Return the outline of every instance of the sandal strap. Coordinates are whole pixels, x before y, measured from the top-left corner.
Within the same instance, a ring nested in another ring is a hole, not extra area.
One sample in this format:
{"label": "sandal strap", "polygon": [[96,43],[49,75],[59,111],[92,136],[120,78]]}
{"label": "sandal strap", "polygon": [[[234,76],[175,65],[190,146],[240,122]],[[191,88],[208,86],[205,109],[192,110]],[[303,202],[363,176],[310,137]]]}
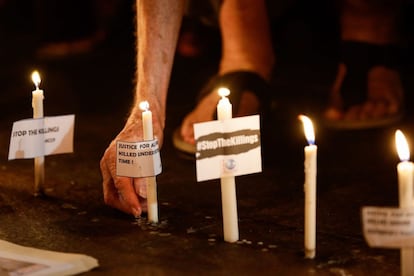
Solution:
{"label": "sandal strap", "polygon": [[260,109],[263,114],[267,114],[270,109],[271,92],[270,83],[258,74],[254,72],[250,71],[232,71],[221,75],[217,75],[212,78],[204,87],[200,93],[200,97],[204,97],[205,95],[209,93],[213,90],[221,87],[225,87],[229,89],[231,93],[230,92],[229,99],[233,106],[233,110],[238,110],[239,105],[241,96],[244,91],[249,91],[255,94],[258,98],[260,102]]}
{"label": "sandal strap", "polygon": [[341,95],[345,109],[353,105],[359,104],[367,100],[367,96],[368,82],[367,83],[368,74],[371,68],[377,66],[382,66],[398,70],[401,63],[401,51],[396,45],[381,45],[352,41],[346,41],[342,43],[340,51],[340,61],[347,67],[347,72],[342,84],[341,91]]}
{"label": "sandal strap", "polygon": [[379,66],[379,65],[391,68],[398,68],[400,64],[401,58],[401,50],[398,46],[390,44],[383,45],[373,44],[355,41],[342,41],[340,52],[341,50],[340,58],[344,63],[348,63],[350,66],[364,68],[370,68],[374,66]]}

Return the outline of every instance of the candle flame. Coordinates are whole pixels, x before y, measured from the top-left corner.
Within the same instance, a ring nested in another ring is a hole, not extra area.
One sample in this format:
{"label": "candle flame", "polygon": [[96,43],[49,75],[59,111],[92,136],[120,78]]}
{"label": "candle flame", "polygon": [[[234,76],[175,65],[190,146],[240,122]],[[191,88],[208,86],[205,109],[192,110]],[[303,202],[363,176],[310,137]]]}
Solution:
{"label": "candle flame", "polygon": [[298,118],[302,121],[304,128],[305,136],[309,144],[312,145],[315,143],[315,137],[314,130],[312,122],[309,117],[308,117],[304,115],[299,115]]}
{"label": "candle flame", "polygon": [[408,161],[410,158],[410,153],[409,146],[405,137],[401,130],[397,130],[395,133],[395,141],[398,155],[401,161]]}
{"label": "candle flame", "polygon": [[223,98],[228,96],[230,95],[230,91],[229,89],[224,87],[220,87],[218,90],[218,94]]}
{"label": "candle flame", "polygon": [[139,103],[139,108],[144,111],[148,111],[149,109],[149,105],[148,101],[143,101]]}
{"label": "candle flame", "polygon": [[39,75],[38,71],[34,70],[36,71],[33,71],[31,76],[32,80],[36,87],[36,89],[38,89],[41,81],[40,74]]}

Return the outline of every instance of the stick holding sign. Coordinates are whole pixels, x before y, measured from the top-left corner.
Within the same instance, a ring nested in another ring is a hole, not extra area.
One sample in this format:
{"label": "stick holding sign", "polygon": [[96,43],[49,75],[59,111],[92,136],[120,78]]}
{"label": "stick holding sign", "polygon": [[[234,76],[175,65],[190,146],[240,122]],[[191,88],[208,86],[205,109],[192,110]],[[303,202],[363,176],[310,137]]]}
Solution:
{"label": "stick holding sign", "polygon": [[[235,176],[222,176],[221,179],[222,210],[223,216],[223,224],[224,240],[227,242],[236,242],[239,238],[238,222],[237,205],[236,191],[235,182]],[[217,106],[217,118],[221,121],[233,118],[232,117],[232,105],[227,97],[231,92],[226,88],[220,88],[218,91],[219,95],[222,97],[219,102]]]}
{"label": "stick holding sign", "polygon": [[[155,176],[149,176],[151,177],[146,177],[147,193],[148,218],[149,222],[158,223],[158,214],[157,191],[157,187],[156,180]],[[143,137],[144,141],[152,140],[154,139],[153,134],[152,113],[149,109],[149,103],[146,101],[144,101],[139,104],[140,109],[144,111],[142,112],[143,132]]]}
{"label": "stick holding sign", "polygon": [[[398,129],[395,134],[395,139],[397,150],[398,155],[401,161],[397,166],[398,177],[399,191],[399,208],[410,208],[414,207],[413,189],[414,179],[414,163],[409,161],[410,157],[410,153],[408,144],[403,133]],[[410,275],[414,275],[414,248],[402,248],[400,252],[401,274],[402,276]]]}
{"label": "stick holding sign", "polygon": [[[32,74],[32,80],[35,85],[36,89],[32,93],[32,98],[33,118],[44,118],[43,109],[43,101],[44,97],[43,90],[40,90],[39,87],[41,80],[39,73],[35,70]],[[41,194],[44,184],[44,160],[45,160],[44,156],[39,156],[34,159],[34,196]]]}
{"label": "stick holding sign", "polygon": [[225,242],[235,242],[239,240],[238,218],[237,205],[235,176],[257,173],[262,171],[261,160],[260,131],[260,115],[255,115],[232,118],[232,105],[227,97],[231,91],[225,88],[220,88],[219,91],[221,98],[217,106],[217,114],[218,120],[196,123],[194,125],[194,137],[196,141],[196,170],[197,181],[203,181],[215,179],[220,179],[224,238]]}

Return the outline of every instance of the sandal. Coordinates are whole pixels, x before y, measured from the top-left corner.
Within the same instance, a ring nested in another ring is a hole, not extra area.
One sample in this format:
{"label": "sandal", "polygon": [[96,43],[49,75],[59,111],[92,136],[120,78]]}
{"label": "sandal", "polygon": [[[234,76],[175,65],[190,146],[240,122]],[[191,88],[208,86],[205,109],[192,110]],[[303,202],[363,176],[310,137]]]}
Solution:
{"label": "sandal", "polygon": [[400,53],[395,46],[387,45],[378,45],[349,41],[343,43],[342,54],[338,72],[335,82],[332,89],[330,105],[325,112],[323,121],[325,126],[338,129],[362,129],[382,127],[395,123],[402,119],[403,115],[403,88],[399,74],[399,60],[398,56]]}
{"label": "sandal", "polygon": [[[219,75],[214,76],[204,87],[201,91],[199,96],[199,100],[207,95],[212,91],[220,87],[227,87],[231,92],[228,97],[231,103],[232,103],[233,111],[238,109],[240,101],[241,95],[244,91],[249,91],[254,93],[258,97],[260,104],[260,112],[265,118],[270,110],[271,96],[270,91],[271,91],[269,82],[256,73],[249,71],[232,71],[219,76]],[[173,144],[176,149],[187,154],[194,155],[196,151],[195,145],[184,141],[182,138],[180,131],[181,127],[179,127],[174,130],[173,137]],[[216,118],[216,113],[213,117]]]}

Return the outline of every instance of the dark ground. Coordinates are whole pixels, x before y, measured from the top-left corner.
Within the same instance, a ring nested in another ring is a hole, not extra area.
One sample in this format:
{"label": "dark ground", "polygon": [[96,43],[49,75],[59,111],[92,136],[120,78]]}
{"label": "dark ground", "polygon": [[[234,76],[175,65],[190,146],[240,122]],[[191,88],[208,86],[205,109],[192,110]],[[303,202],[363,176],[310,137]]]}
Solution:
{"label": "dark ground", "polygon": [[[0,61],[1,105],[0,132],[0,238],[17,244],[51,250],[87,254],[98,259],[100,266],[84,275],[258,275],[399,275],[399,250],[369,248],[362,235],[359,209],[363,206],[396,206],[398,202],[396,167],[398,160],[394,147],[394,131],[400,127],[409,139],[414,136],[411,93],[413,69],[410,65],[412,44],[408,43],[402,74],[407,94],[407,114],[402,122],[386,128],[357,131],[336,131],[323,128],[315,121],[318,161],[317,255],[314,260],[305,260],[303,256],[303,148],[306,144],[301,125],[296,116],[300,113],[316,114],[324,105],[329,85],[335,76],[336,56],[334,35],[326,36],[334,29],[315,20],[301,17],[300,11],[292,15],[275,30],[279,65],[274,80],[276,109],[273,114],[269,137],[271,142],[265,145],[265,165],[262,173],[236,178],[239,216],[240,244],[223,243],[219,181],[195,182],[195,162],[184,158],[173,148],[170,136],[184,115],[191,109],[198,89],[214,70],[217,60],[213,58],[187,59],[177,56],[172,77],[167,114],[166,137],[162,152],[163,173],[157,177],[159,206],[161,224],[157,227],[135,222],[131,217],[105,206],[103,202],[99,161],[107,145],[122,127],[132,96],[134,72],[134,40],[128,14],[106,42],[89,54],[56,60],[39,59],[33,54],[39,42],[24,9],[22,14],[3,10],[0,25],[1,44]],[[43,77],[42,87],[45,92],[45,116],[76,114],[75,153],[46,157],[46,197],[32,197],[33,181],[33,160],[7,161],[11,127],[14,121],[32,117],[30,90],[34,89],[29,77],[33,69],[38,69]]]}

